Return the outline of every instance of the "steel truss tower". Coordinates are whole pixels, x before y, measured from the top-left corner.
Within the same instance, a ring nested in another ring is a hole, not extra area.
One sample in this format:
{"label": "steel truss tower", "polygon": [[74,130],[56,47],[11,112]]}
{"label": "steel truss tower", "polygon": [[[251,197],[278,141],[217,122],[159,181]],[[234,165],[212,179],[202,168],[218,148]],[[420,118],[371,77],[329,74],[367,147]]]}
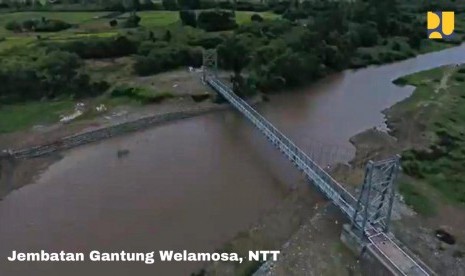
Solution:
{"label": "steel truss tower", "polygon": [[211,76],[216,78],[217,76],[217,65],[218,67],[217,61],[218,57],[217,55],[217,51],[214,49],[203,50],[203,80],[205,81],[207,77]]}
{"label": "steel truss tower", "polygon": [[359,236],[363,239],[370,228],[374,227],[383,232],[389,231],[389,226],[395,194],[395,183],[400,167],[400,156],[397,155],[393,158],[375,162],[369,161],[366,167],[365,177],[352,220],[352,227]]}

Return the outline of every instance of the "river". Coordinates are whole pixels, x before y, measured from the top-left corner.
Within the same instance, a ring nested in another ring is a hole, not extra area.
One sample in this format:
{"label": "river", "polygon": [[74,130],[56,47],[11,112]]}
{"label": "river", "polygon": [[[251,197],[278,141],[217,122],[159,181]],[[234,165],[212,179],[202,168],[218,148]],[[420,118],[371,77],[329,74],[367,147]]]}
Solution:
{"label": "river", "polygon": [[[247,121],[234,111],[225,111],[179,121],[66,151],[63,159],[49,167],[35,182],[11,193],[0,202],[0,275],[72,275],[149,275],[188,275],[201,264],[195,263],[168,263],[151,265],[128,263],[103,264],[99,263],[18,263],[12,264],[5,261],[12,251],[33,252],[43,249],[49,251],[88,252],[92,250],[145,252],[156,250],[185,249],[197,252],[211,252],[221,247],[226,241],[247,228],[283,199],[292,187],[304,183],[300,175]],[[338,149],[332,158],[345,162],[354,152],[348,141],[351,136],[373,126],[384,127],[382,110],[410,95],[413,87],[397,87],[390,82],[399,76],[451,63],[465,62],[465,45],[458,47],[383,66],[345,71],[327,78],[305,89],[271,96],[271,102],[258,106],[259,111],[308,153],[325,145]],[[122,149],[130,151],[126,157],[118,158],[116,152]]]}

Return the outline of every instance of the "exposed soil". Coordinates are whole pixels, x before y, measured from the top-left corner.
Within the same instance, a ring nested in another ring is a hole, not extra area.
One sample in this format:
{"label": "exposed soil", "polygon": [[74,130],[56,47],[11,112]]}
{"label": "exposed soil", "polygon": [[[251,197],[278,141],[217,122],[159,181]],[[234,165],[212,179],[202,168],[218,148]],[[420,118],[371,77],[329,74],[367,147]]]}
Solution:
{"label": "exposed soil", "polygon": [[[359,265],[353,254],[343,246],[339,239],[340,233],[344,219],[334,207],[321,197],[305,183],[300,187],[292,191],[283,202],[267,214],[247,231],[239,234],[219,251],[236,252],[247,258],[248,250],[282,250],[276,262],[272,262],[265,275],[359,275]],[[239,265],[225,262],[209,263],[203,272],[206,275],[250,275],[262,264],[251,262],[245,262]]]}
{"label": "exposed soil", "polygon": [[326,205],[306,220],[300,228],[282,248],[280,257],[277,262],[271,264],[268,272],[264,275],[362,275],[362,268],[359,261],[339,239],[343,223],[348,223],[345,219],[335,207],[331,205]]}

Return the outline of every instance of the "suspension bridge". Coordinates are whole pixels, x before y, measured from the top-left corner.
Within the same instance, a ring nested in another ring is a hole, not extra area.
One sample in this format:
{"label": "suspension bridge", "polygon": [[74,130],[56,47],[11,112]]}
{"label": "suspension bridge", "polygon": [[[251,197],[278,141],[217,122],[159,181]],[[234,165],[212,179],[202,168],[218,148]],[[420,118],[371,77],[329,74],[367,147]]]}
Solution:
{"label": "suspension bridge", "polygon": [[300,170],[311,183],[339,208],[342,213],[352,222],[344,226],[342,238],[350,247],[359,253],[368,252],[377,259],[390,271],[396,275],[435,275],[432,271],[423,263],[410,253],[406,252],[407,248],[402,249],[400,244],[389,231],[389,226],[395,194],[395,180],[400,167],[399,156],[377,162],[369,161],[366,167],[365,176],[361,191],[357,199],[350,193],[327,172],[321,167],[270,122],[261,115],[245,101],[234,93],[230,86],[218,78],[216,69],[217,63],[216,51],[208,51],[204,53],[203,81],[223,97],[237,110],[243,115],[279,150]]}

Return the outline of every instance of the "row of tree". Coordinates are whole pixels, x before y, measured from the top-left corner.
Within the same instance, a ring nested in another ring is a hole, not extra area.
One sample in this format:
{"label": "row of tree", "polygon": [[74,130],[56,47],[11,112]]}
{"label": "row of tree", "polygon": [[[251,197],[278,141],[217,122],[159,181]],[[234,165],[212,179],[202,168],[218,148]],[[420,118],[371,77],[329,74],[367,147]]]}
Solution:
{"label": "row of tree", "polygon": [[72,25],[68,23],[61,20],[53,19],[46,19],[44,16],[40,19],[29,19],[22,21],[10,21],[5,24],[5,29],[15,32],[55,32],[67,29],[71,27]]}

